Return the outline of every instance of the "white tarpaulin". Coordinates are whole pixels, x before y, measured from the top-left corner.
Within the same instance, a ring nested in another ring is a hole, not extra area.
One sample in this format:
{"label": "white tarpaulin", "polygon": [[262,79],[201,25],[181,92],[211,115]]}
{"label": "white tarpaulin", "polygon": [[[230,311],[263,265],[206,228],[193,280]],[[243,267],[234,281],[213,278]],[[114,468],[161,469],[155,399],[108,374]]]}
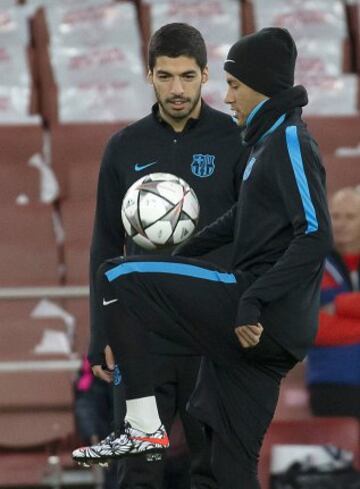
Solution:
{"label": "white tarpaulin", "polygon": [[222,80],[215,80],[210,78],[207,83],[203,85],[202,92],[202,96],[205,101],[211,106],[217,109],[232,115],[230,108],[224,101],[225,94],[227,89],[225,78]]}
{"label": "white tarpaulin", "polygon": [[241,34],[240,9],[239,3],[235,0],[164,0],[156,1],[146,0],[151,6],[151,26],[153,32],[165,24],[173,22],[183,22],[191,24],[201,32],[206,42],[208,53],[208,61],[211,78],[220,80],[224,78],[223,69],[223,64],[228,51],[232,44],[238,40]]}
{"label": "white tarpaulin", "polygon": [[23,87],[29,87],[30,83],[30,76],[26,49],[22,46],[17,44],[0,44],[0,67],[1,79],[0,84],[4,86],[13,86],[17,85]]}
{"label": "white tarpaulin", "polygon": [[309,103],[304,109],[306,115],[354,115],[358,113],[358,79],[356,75],[343,75],[335,77],[328,76],[320,77],[318,76],[297,78],[296,83],[304,85],[308,91]]}
{"label": "white tarpaulin", "polygon": [[256,30],[270,26],[274,26],[287,28],[291,32],[295,39],[303,38],[314,39],[319,39],[323,38],[335,40],[339,40],[344,39],[347,35],[347,27],[344,6],[341,0],[253,0],[255,25]]}
{"label": "white tarpaulin", "polygon": [[137,83],[132,81],[118,80],[113,79],[111,82],[97,83],[88,82],[74,87],[60,87],[58,96],[59,102],[59,118],[61,123],[76,122],[95,122],[99,121],[108,122],[121,120],[126,121],[130,121],[135,120],[144,116],[148,113],[153,102],[151,87],[141,80]]}
{"label": "white tarpaulin", "polygon": [[29,87],[12,86],[4,86],[0,85],[0,124],[40,124],[40,116],[29,116],[30,94],[31,92]]}
{"label": "white tarpaulin", "polygon": [[58,89],[58,105],[59,119],[61,123],[80,122],[93,122],[123,120],[130,121],[143,116],[148,112],[153,100],[150,88],[146,81],[146,74],[141,49],[141,39],[138,27],[135,5],[129,2],[119,3],[89,0],[82,2],[78,0],[74,3],[64,2],[53,7],[48,6],[46,13],[51,41],[49,51],[55,79]]}
{"label": "white tarpaulin", "polygon": [[343,74],[343,47],[342,43],[329,42],[328,40],[316,39],[299,39],[297,42],[298,56],[296,64],[296,70],[301,73],[305,73],[313,75],[326,75],[335,76]]}
{"label": "white tarpaulin", "polygon": [[131,3],[116,3],[109,1],[104,2],[92,1],[91,2],[68,4],[62,3],[46,8],[46,15],[50,36],[51,44],[71,47],[78,46],[90,46],[97,47],[100,45],[125,45],[135,51],[139,52],[140,48],[140,37],[137,22],[137,17],[135,5]]}
{"label": "white tarpaulin", "polygon": [[0,2],[0,46],[7,45],[20,45],[25,46],[29,44],[30,35],[26,9],[19,7],[8,7]]}
{"label": "white tarpaulin", "polygon": [[55,47],[51,49],[51,57],[56,83],[62,86],[69,86],[90,81],[95,82],[105,82],[114,79],[122,79],[136,82],[139,78],[145,81],[145,72],[144,65],[139,54],[123,45],[117,45],[98,46],[93,48],[83,47]]}
{"label": "white tarpaulin", "polygon": [[27,50],[30,41],[29,34],[29,29],[26,9],[14,6],[9,7],[9,2],[2,2],[0,5],[0,71],[1,75],[0,80],[0,124],[38,124],[41,119],[37,116],[30,116],[29,112],[31,96],[31,78],[28,61]]}

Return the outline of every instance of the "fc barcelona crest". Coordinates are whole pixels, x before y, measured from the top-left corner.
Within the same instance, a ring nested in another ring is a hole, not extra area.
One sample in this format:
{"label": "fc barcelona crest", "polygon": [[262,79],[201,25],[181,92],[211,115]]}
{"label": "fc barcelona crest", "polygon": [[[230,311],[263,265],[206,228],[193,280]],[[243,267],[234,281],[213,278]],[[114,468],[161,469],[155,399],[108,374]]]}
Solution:
{"label": "fc barcelona crest", "polygon": [[191,164],[191,169],[193,174],[201,178],[208,177],[214,173],[215,169],[215,156],[208,154],[193,154],[193,160]]}
{"label": "fc barcelona crest", "polygon": [[122,381],[122,377],[119,366],[117,365],[116,364],[113,373],[113,381],[114,385],[120,385],[121,381]]}

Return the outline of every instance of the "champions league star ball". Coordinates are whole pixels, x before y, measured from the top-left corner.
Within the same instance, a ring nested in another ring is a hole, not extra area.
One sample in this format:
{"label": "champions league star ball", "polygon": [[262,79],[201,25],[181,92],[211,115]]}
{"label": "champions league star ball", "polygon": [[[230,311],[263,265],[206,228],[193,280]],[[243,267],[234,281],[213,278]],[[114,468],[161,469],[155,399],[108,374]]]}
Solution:
{"label": "champions league star ball", "polygon": [[140,246],[147,249],[156,249],[178,244],[190,237],[194,231],[198,222],[200,207],[195,193],[185,181],[178,177],[168,173],[152,173],[137,180],[127,191],[122,203],[121,216],[124,227],[128,235]]}

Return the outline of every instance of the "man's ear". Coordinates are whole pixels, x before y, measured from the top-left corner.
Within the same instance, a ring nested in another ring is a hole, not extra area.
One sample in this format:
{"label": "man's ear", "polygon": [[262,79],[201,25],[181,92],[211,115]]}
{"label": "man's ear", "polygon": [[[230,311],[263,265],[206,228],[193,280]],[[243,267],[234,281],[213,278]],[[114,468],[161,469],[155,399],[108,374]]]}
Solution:
{"label": "man's ear", "polygon": [[201,76],[201,83],[204,84],[208,81],[209,74],[208,71],[208,66],[206,66],[203,70]]}
{"label": "man's ear", "polygon": [[149,69],[147,75],[147,79],[148,81],[152,86],[153,82],[153,72]]}

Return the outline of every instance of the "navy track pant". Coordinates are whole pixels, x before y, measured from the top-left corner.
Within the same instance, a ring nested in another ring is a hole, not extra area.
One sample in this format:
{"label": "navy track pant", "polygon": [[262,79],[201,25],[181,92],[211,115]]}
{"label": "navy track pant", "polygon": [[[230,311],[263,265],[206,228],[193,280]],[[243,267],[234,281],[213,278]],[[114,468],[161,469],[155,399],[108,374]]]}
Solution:
{"label": "navy track pant", "polygon": [[214,453],[219,452],[219,442],[224,444],[237,462],[232,475],[222,457],[213,457],[212,466],[221,489],[259,489],[256,473],[257,462],[262,440],[276,407],[280,380],[295,363],[294,359],[265,333],[257,347],[243,350],[234,332],[236,313],[239,299],[250,284],[248,277],[241,273],[229,273],[207,263],[189,258],[153,256],[149,257],[116,258],[108,261],[99,268],[97,288],[97,299],[103,302],[103,312],[109,341],[121,370],[128,400],[154,394],[154,384],[147,336],[149,331],[192,348],[194,352],[205,357],[205,364],[196,389],[193,413],[213,431],[215,435],[208,437],[212,440]]}

